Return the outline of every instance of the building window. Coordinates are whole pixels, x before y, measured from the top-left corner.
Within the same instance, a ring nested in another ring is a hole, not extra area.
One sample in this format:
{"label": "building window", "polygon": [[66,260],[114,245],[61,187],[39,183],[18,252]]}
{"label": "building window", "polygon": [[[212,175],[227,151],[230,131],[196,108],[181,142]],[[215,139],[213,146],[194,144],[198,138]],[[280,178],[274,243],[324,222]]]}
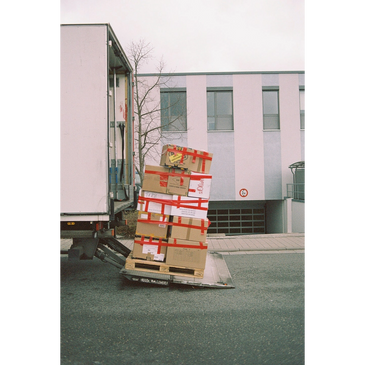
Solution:
{"label": "building window", "polygon": [[233,130],[233,110],[232,91],[207,91],[207,103],[208,125],[208,130]]}
{"label": "building window", "polygon": [[264,90],[263,93],[263,118],[264,130],[273,129],[280,129],[279,108],[279,90]]}
{"label": "building window", "polygon": [[305,92],[304,90],[300,90],[300,129],[305,129]]}
{"label": "building window", "polygon": [[187,131],[186,95],[186,91],[161,91],[160,98],[161,96],[161,123],[163,131]]}

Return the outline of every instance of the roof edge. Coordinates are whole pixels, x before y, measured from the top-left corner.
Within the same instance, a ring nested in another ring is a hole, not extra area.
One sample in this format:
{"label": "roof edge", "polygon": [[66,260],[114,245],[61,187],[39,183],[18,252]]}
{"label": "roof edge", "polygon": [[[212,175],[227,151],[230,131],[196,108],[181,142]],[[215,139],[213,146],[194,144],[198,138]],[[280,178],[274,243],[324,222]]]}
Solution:
{"label": "roof edge", "polygon": [[138,73],[137,76],[173,76],[204,75],[228,75],[251,74],[305,74],[305,71],[301,70],[297,71],[235,71],[213,72],[182,72],[160,73],[162,74],[156,73]]}

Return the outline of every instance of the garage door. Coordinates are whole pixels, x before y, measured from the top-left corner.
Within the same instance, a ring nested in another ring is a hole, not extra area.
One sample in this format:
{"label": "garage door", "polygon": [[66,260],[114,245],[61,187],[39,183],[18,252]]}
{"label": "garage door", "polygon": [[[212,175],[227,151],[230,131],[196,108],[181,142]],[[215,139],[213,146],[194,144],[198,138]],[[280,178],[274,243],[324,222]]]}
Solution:
{"label": "garage door", "polygon": [[257,209],[253,208],[229,208],[227,209],[209,209],[208,214],[208,219],[212,222],[207,232],[211,234],[218,233],[224,233],[228,235],[247,234],[265,234],[265,209],[261,208]]}

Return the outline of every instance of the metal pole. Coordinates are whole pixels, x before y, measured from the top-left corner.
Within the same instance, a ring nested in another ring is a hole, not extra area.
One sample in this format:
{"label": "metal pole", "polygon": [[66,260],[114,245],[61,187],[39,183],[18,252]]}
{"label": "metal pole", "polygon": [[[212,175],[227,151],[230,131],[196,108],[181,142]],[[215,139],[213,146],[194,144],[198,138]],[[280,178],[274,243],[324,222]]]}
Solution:
{"label": "metal pole", "polygon": [[116,71],[114,67],[113,70],[113,96],[114,122],[114,155],[116,167],[116,170],[118,166],[117,157],[117,140],[116,136],[117,134],[116,130],[117,130],[116,111]]}

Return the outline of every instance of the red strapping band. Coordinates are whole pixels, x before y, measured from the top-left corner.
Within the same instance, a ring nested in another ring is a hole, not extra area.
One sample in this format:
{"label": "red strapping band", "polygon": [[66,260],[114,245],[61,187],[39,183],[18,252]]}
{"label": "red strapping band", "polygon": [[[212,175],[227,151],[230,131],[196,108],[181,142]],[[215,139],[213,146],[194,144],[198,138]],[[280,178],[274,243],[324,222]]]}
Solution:
{"label": "red strapping band", "polygon": [[[164,214],[164,209],[165,205],[175,206],[178,208],[185,208],[201,210],[208,210],[208,207],[202,207],[203,202],[204,203],[208,203],[210,201],[207,199],[203,199],[197,198],[199,199],[198,201],[194,200],[184,200],[183,204],[182,202],[181,204],[181,196],[178,196],[178,200],[166,199],[167,200],[162,199],[152,198],[139,196],[138,201],[138,203],[143,204],[143,202],[146,202],[146,206],[144,210],[147,211],[149,201],[150,202],[152,202],[157,203],[162,205],[162,209],[161,214]],[[198,206],[192,205],[190,204],[194,204],[198,202]]]}
{"label": "red strapping band", "polygon": [[[202,158],[202,170],[204,173],[205,169],[206,159],[205,157],[206,157],[208,156],[209,158],[208,154],[207,152],[203,152],[203,156],[206,156],[204,157],[200,157]],[[211,158],[210,159],[211,161]]]}
{"label": "red strapping band", "polygon": [[[185,147],[183,147],[181,161],[180,159],[180,164],[183,164],[184,155],[186,154],[187,150],[187,148]],[[175,147],[176,149],[176,146]]]}
{"label": "red strapping band", "polygon": [[[208,208],[206,207],[202,207],[202,203],[205,203],[210,201],[207,199],[203,199],[197,198],[199,199],[198,201],[194,200],[184,200],[182,204],[181,202],[182,202],[181,196],[179,196],[178,195],[177,200],[172,201],[175,203],[173,205],[177,207],[178,208],[185,208],[201,210],[208,210]],[[194,204],[197,203],[198,205],[199,206],[194,205],[190,205],[186,203]]]}
{"label": "red strapping band", "polygon": [[205,220],[201,218],[201,225],[199,226],[187,224],[182,223],[182,217],[178,216],[178,222],[168,222],[153,220],[151,218],[151,213],[148,213],[148,219],[139,219],[136,221],[142,223],[157,224],[162,224],[171,226],[189,228],[196,229],[200,229],[202,235],[207,230],[210,225],[210,220],[208,220],[208,224],[206,228],[205,225]]}
{"label": "red strapping band", "polygon": [[[180,170],[181,172],[182,173],[170,172],[155,171],[149,170],[145,170],[145,173],[150,174],[160,175],[160,186],[167,187],[168,178],[169,176],[176,177],[180,177],[180,185],[182,186],[184,182],[184,177],[186,177],[190,178],[190,175],[186,174],[187,173],[183,170]],[[201,175],[201,177],[195,178],[194,176],[193,180],[198,180],[202,179],[205,175]],[[161,185],[161,181],[162,182],[167,185]],[[211,176],[209,177],[205,177],[207,178],[211,178]]]}
{"label": "red strapping band", "polygon": [[135,239],[134,242],[142,244],[142,245],[147,244],[158,246],[157,253],[158,254],[162,253],[161,252],[161,247],[162,239],[160,238],[158,239],[158,243],[153,241],[153,240],[157,240],[157,238],[151,237],[150,236],[146,242],[145,237],[143,234],[141,237],[141,241],[139,241]]}
{"label": "red strapping band", "polygon": [[[145,173],[151,174],[155,174],[168,177],[169,176],[175,177],[177,176],[182,177],[180,176],[185,176],[191,179],[192,180],[211,179],[212,179],[212,175],[206,174],[202,174],[196,173],[193,175],[186,174],[186,172],[185,170],[181,170],[180,169],[181,173],[177,173],[172,171],[170,172],[155,171],[149,170],[145,170]],[[176,171],[176,169],[172,169],[175,171]]]}
{"label": "red strapping band", "polygon": [[162,239],[159,239],[158,242],[152,241],[152,238],[149,238],[149,240],[145,240],[145,236],[141,236],[141,240],[139,240],[135,239],[134,242],[140,244],[145,245],[143,244],[148,244],[160,246],[173,247],[189,248],[198,249],[206,249],[209,247],[201,242],[199,242],[199,246],[193,245],[178,244],[176,239],[174,239],[174,243],[163,242]]}

